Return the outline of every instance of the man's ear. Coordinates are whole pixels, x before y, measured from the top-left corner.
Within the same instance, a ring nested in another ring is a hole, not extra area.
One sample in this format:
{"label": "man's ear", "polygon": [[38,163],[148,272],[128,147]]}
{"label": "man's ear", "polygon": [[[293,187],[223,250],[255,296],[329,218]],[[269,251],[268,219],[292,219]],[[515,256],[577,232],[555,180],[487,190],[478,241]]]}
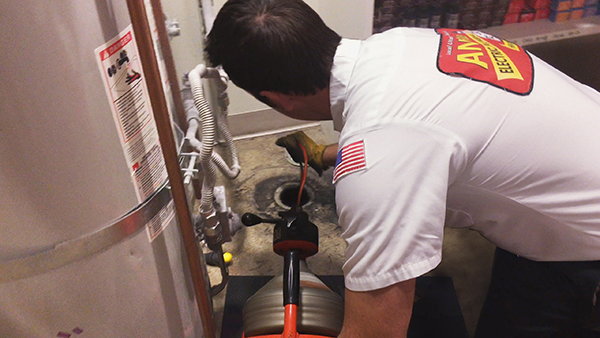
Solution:
{"label": "man's ear", "polygon": [[267,98],[270,102],[274,104],[275,107],[279,107],[285,111],[291,111],[294,107],[295,104],[294,95],[286,94],[274,91],[261,91],[259,94]]}

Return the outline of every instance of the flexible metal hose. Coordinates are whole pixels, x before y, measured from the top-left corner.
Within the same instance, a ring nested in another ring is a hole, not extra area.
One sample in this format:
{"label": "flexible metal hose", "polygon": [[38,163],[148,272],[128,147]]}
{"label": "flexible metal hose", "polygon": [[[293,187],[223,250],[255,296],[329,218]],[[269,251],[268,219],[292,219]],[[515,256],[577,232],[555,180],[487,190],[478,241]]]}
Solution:
{"label": "flexible metal hose", "polygon": [[233,138],[229,129],[227,120],[229,99],[226,91],[228,78],[222,73],[216,81],[221,113],[217,115],[217,124],[221,134],[225,140],[230,158],[232,162],[231,169],[227,168],[227,170],[222,170],[225,175],[230,178],[235,178],[239,175],[241,168],[239,164],[237,149],[233,141]]}
{"label": "flexible metal hose", "polygon": [[213,148],[215,141],[216,133],[215,122],[210,108],[205,97],[201,79],[206,70],[205,65],[200,64],[189,73],[189,79],[194,102],[195,106],[198,111],[200,116],[202,139],[200,154],[200,164],[205,174],[202,187],[201,208],[201,213],[206,214],[211,214],[215,212],[213,205],[214,194],[213,190],[216,180],[216,168],[212,161]]}
{"label": "flexible metal hose", "polygon": [[[217,126],[221,134],[225,140],[228,156],[231,162],[231,168],[227,163],[219,154],[213,151],[211,156],[212,160],[223,174],[230,179],[234,179],[239,175],[241,168],[239,162],[237,150],[230,131],[228,127],[227,116],[227,110],[228,100],[226,90],[227,86],[223,83],[228,80],[221,78],[216,80],[219,99],[219,104],[222,112],[216,116],[217,120]],[[195,105],[191,89],[182,89],[183,104],[188,124],[188,128],[186,132],[186,138],[195,151],[201,152],[202,146],[202,142],[197,139],[197,134],[200,123],[200,116],[198,110]],[[213,69],[208,69],[203,77],[217,78],[216,74]]]}

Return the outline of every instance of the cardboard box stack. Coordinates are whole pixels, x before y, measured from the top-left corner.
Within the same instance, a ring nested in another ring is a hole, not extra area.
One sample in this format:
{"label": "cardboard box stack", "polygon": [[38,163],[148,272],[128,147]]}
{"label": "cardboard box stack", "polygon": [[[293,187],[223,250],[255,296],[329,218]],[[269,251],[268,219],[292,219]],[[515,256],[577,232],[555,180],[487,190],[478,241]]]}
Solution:
{"label": "cardboard box stack", "polygon": [[507,12],[504,19],[503,24],[505,24],[518,23],[521,13],[523,10],[525,6],[525,1],[523,0],[511,0]]}
{"label": "cardboard box stack", "polygon": [[434,28],[443,27],[446,23],[441,21],[445,18],[452,25],[453,14],[454,10],[455,21],[459,13],[460,6],[459,2],[447,1],[407,0],[375,0],[374,28],[374,32],[381,32],[393,27],[413,27]]}
{"label": "cardboard box stack", "polygon": [[527,0],[526,4],[529,8],[533,9],[535,13],[534,16],[533,20],[537,20],[548,19],[551,11],[550,6],[551,0]]}
{"label": "cardboard box stack", "polygon": [[596,15],[600,14],[600,1],[596,0],[587,0],[585,1],[583,17],[593,16]]}
{"label": "cardboard box stack", "polygon": [[381,32],[394,27],[413,27],[482,29],[486,27],[548,19],[555,22],[561,22],[599,14],[600,0],[375,0],[375,8],[373,29],[374,33]]}
{"label": "cardboard box stack", "polygon": [[554,22],[563,22],[569,20],[575,20],[590,16],[597,15],[598,13],[598,0],[571,0],[567,1],[561,0],[552,0],[550,5],[551,13],[550,11],[549,19]]}
{"label": "cardboard box stack", "polygon": [[549,19],[554,22],[562,22],[566,21],[570,19],[572,6],[573,2],[572,0],[552,0],[551,5],[551,11]]}

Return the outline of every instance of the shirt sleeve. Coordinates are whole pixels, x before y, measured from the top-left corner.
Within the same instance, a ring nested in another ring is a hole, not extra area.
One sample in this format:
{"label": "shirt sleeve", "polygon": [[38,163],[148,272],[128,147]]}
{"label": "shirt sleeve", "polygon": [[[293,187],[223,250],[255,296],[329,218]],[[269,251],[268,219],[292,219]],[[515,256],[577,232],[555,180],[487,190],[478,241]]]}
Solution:
{"label": "shirt sleeve", "polygon": [[363,139],[366,162],[366,168],[343,176],[336,183],[336,201],[339,220],[347,245],[344,269],[346,288],[355,291],[368,291],[378,289],[419,276],[431,270],[440,263],[448,186],[459,171],[465,156],[461,144],[454,135],[436,127],[417,123],[396,123],[374,128],[342,138],[341,147]]}

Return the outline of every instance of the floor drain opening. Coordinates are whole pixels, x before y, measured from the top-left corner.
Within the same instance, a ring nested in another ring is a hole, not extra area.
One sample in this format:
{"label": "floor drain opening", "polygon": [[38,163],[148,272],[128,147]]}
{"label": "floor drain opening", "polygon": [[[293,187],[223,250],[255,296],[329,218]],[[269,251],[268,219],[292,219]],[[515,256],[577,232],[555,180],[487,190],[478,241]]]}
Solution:
{"label": "floor drain opening", "polygon": [[[296,183],[287,183],[279,187],[275,192],[275,202],[279,205],[286,208],[290,208],[296,205],[298,198],[299,190],[300,186]],[[301,206],[304,206],[309,203],[311,199],[311,195],[307,186],[305,185],[301,195],[300,202]]]}

